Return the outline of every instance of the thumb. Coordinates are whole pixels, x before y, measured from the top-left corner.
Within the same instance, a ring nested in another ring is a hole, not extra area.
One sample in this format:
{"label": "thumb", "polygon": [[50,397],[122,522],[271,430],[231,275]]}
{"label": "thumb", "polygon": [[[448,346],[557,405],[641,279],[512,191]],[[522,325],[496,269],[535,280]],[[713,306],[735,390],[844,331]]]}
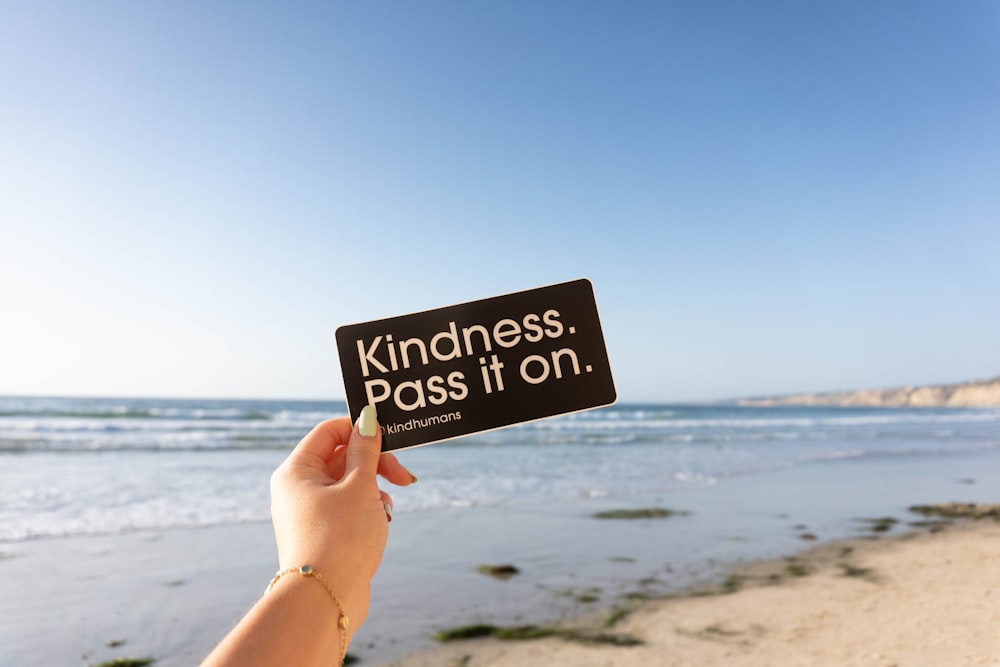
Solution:
{"label": "thumb", "polygon": [[363,409],[351,433],[347,448],[345,473],[349,474],[356,469],[365,477],[375,478],[381,453],[381,430],[378,423],[376,410],[373,405],[367,405]]}

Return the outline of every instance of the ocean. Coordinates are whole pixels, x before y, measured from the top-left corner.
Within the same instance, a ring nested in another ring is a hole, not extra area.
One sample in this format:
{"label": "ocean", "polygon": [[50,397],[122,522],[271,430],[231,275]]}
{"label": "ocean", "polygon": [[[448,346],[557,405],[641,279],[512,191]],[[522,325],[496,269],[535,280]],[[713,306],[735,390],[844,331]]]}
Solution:
{"label": "ocean", "polygon": [[[556,507],[582,503],[624,504],[686,490],[724,487],[740,480],[757,480],[761,489],[779,472],[804,467],[839,475],[846,460],[871,471],[887,465],[931,464],[997,452],[1000,447],[1000,409],[817,408],[813,407],[750,408],[725,405],[621,404],[400,452],[400,458],[422,481],[409,488],[392,490],[397,513],[474,510],[480,508]],[[267,521],[269,516],[268,477],[294,444],[319,420],[347,414],[343,402],[301,401],[0,397],[0,542],[59,536],[118,534],[130,531]]]}

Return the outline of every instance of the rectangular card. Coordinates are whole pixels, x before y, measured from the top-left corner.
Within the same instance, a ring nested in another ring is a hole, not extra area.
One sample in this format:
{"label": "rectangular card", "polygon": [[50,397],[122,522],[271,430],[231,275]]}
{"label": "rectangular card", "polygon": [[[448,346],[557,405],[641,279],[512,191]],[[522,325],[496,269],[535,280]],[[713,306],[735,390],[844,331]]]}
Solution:
{"label": "rectangular card", "polygon": [[336,337],[350,415],[355,421],[366,404],[375,404],[382,429],[384,452],[444,440],[562,414],[613,404],[617,398],[591,281],[582,279],[396,317],[338,327]]}

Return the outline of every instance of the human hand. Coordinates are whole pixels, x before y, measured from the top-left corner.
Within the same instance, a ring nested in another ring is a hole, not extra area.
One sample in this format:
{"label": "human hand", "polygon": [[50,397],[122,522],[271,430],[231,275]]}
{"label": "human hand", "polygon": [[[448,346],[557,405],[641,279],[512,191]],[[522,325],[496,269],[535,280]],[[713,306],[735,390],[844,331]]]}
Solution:
{"label": "human hand", "polygon": [[[349,630],[352,634],[366,618],[370,594],[370,582],[380,563],[386,543],[392,507],[391,496],[378,488],[376,474],[401,487],[417,480],[391,453],[381,454],[381,435],[373,407],[366,407],[356,425],[352,426],[348,417],[321,422],[301,441],[271,476],[271,510],[278,550],[280,569],[310,564],[324,577],[345,606],[351,622]],[[375,435],[365,436],[359,430],[359,425],[367,427],[364,431]]]}

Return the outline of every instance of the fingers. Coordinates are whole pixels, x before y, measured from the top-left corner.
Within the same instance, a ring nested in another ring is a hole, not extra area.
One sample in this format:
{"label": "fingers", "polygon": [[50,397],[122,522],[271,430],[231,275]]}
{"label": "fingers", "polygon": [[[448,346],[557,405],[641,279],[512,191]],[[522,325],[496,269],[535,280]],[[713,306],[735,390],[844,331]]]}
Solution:
{"label": "fingers", "polygon": [[377,470],[379,475],[395,485],[402,486],[406,486],[417,481],[416,475],[414,475],[398,461],[397,457],[391,453],[383,453],[380,457]]}
{"label": "fingers", "polygon": [[344,477],[346,461],[347,444],[346,442],[342,445],[338,445],[335,449],[331,457],[327,462],[327,473],[332,480],[339,480]]}
{"label": "fingers", "polygon": [[393,511],[393,503],[392,499],[390,495],[384,491],[380,490],[380,495],[386,515],[388,523],[392,521]]}
{"label": "fingers", "polygon": [[358,420],[349,436],[346,460],[345,474],[349,475],[356,471],[364,477],[374,478],[378,470],[381,451],[381,434],[374,406],[369,405],[364,407]]}
{"label": "fingers", "polygon": [[298,444],[293,450],[290,456],[303,457],[315,457],[324,462],[330,459],[338,446],[348,442],[351,432],[351,424],[348,418],[343,417],[322,422],[312,429]]}
{"label": "fingers", "polygon": [[[393,484],[400,486],[407,486],[416,482],[418,478],[399,461],[393,453],[385,452],[380,455],[378,463],[377,474]],[[349,445],[345,444],[336,446],[330,458],[327,462],[327,473],[332,480],[341,480],[345,474],[347,449]]]}

